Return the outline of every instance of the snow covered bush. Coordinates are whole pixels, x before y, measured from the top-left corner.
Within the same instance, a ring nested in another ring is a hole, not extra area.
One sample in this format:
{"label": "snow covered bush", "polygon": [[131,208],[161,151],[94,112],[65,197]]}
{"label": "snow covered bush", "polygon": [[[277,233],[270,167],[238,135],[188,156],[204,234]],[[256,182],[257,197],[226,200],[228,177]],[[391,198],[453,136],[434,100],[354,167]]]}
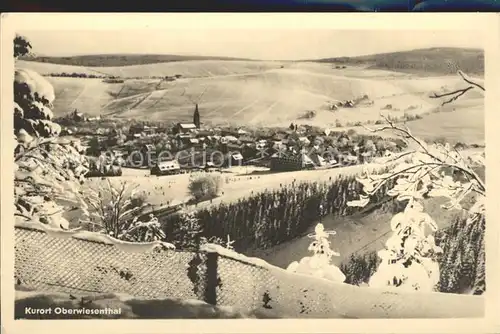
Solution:
{"label": "snow covered bush", "polygon": [[395,286],[399,286],[414,290],[423,290],[432,291],[439,281],[439,267],[434,255],[442,253],[442,249],[436,245],[432,234],[426,235],[425,230],[427,226],[430,227],[432,232],[437,231],[437,225],[428,214],[422,212],[422,205],[411,198],[404,211],[395,215],[391,221],[391,228],[394,234],[386,241],[386,249],[379,251],[378,254],[382,261],[378,269],[370,278],[369,285],[374,287]]}
{"label": "snow covered bush", "polygon": [[165,235],[157,218],[151,213],[146,221],[138,220],[144,210],[148,205],[144,200],[141,194],[137,190],[137,186],[129,185],[124,182],[120,182],[119,185],[113,185],[108,179],[105,185],[100,185],[97,189],[89,188],[85,191],[86,198],[90,205],[89,218],[86,222],[92,231],[110,235],[120,240],[136,242],[145,242],[160,241],[164,239]]}
{"label": "snow covered bush", "polygon": [[[399,155],[391,155],[383,159],[392,166],[389,172],[379,175],[366,174],[356,179],[363,185],[363,192],[357,200],[351,201],[347,205],[363,207],[369,203],[373,194],[390,180],[396,180],[395,185],[386,193],[399,201],[406,203],[404,211],[395,215],[391,221],[392,236],[387,240],[386,249],[377,252],[382,262],[369,281],[370,286],[394,286],[403,287],[413,290],[433,290],[439,282],[439,267],[435,257],[444,251],[435,244],[433,233],[437,231],[438,227],[434,220],[427,213],[423,212],[423,201],[428,198],[436,197],[448,199],[442,208],[448,210],[456,209],[461,210],[467,201],[472,201],[473,205],[466,209],[469,215],[467,221],[470,225],[484,218],[486,189],[485,182],[477,173],[478,168],[484,168],[485,164],[484,152],[478,152],[465,156],[448,144],[435,143],[430,145],[412,135],[406,126],[397,126],[391,121],[385,118],[388,125],[371,131],[393,131],[414,148]],[[475,83],[460,72],[459,73],[470,86],[465,89],[445,94],[440,96],[453,96],[450,101],[473,88],[485,89],[480,85]]]}
{"label": "snow covered bush", "polygon": [[[80,192],[80,186],[88,170],[82,147],[79,142],[64,140],[58,137],[62,127],[52,121],[53,115],[50,108],[55,97],[54,90],[50,83],[37,73],[26,69],[16,69],[14,80],[14,133],[17,144],[14,153],[14,163],[15,176],[14,180],[15,212],[16,217],[31,221],[38,221],[59,228],[68,228],[70,224],[61,214],[75,207],[85,210],[86,206]],[[14,41],[14,56],[18,57],[27,53],[32,46],[24,38],[17,36]]]}
{"label": "snow covered bush", "polygon": [[209,175],[198,177],[190,180],[188,188],[189,189],[189,193],[196,202],[207,200],[214,198],[218,196],[221,188],[221,179],[219,176]]}
{"label": "snow covered bush", "polygon": [[331,249],[328,237],[336,233],[333,231],[325,231],[323,224],[318,224],[315,229],[315,233],[308,236],[315,239],[308,248],[309,251],[313,252],[313,256],[302,258],[299,262],[295,261],[290,264],[287,268],[287,271],[309,275],[330,280],[336,282],[344,282],[346,278],[339,268],[331,263],[331,257],[341,255]]}
{"label": "snow covered bush", "polygon": [[16,34],[16,35],[14,39],[14,58],[16,58],[30,55],[32,47],[31,43],[23,36]]}

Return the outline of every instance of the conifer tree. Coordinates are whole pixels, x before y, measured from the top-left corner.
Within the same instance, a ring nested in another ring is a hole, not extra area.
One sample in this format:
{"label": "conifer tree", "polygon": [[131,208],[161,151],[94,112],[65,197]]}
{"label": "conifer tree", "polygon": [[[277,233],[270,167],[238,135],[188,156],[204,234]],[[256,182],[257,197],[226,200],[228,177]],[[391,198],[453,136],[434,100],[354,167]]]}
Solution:
{"label": "conifer tree", "polygon": [[[20,219],[49,225],[57,229],[69,227],[69,222],[61,216],[68,207],[75,207],[82,210],[81,216],[86,216],[86,204],[79,191],[80,183],[84,183],[84,177],[88,170],[88,163],[82,154],[84,150],[79,142],[63,140],[59,135],[61,131],[61,126],[53,121],[53,114],[50,108],[55,97],[54,90],[51,84],[39,74],[30,70],[16,68],[14,80],[14,133],[17,144],[14,153],[14,188],[15,216]],[[25,55],[31,51],[31,44],[23,36],[17,36],[14,40],[14,58]]]}

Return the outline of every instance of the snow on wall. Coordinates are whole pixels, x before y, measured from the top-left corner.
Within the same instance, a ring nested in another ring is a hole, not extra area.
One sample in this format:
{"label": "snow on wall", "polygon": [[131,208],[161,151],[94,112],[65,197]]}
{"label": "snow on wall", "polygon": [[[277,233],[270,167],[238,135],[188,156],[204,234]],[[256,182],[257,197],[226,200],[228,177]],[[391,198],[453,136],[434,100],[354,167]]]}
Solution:
{"label": "snow on wall", "polygon": [[[343,283],[337,283],[324,279],[290,272],[270,264],[261,259],[248,257],[217,245],[206,245],[202,251],[218,253],[222,257],[235,261],[262,268],[259,274],[263,276],[262,281],[268,282],[268,286],[262,287],[261,292],[266,292],[273,301],[269,303],[275,311],[303,316],[315,317],[348,318],[471,318],[484,316],[484,297],[480,296],[451,294],[432,292],[428,293],[418,292],[402,292],[394,288],[381,289],[355,286]],[[245,275],[240,270],[241,276]],[[272,276],[272,279],[264,276]],[[224,284],[228,284],[227,279]]]}
{"label": "snow on wall", "polygon": [[[442,293],[400,292],[397,288],[379,289],[332,282],[325,279],[290,272],[272,265],[259,258],[251,258],[214,244],[203,245],[201,252],[218,254],[217,267],[217,275],[220,280],[217,289],[217,305],[232,306],[248,310],[261,309],[272,310],[293,318],[311,317],[318,318],[451,318],[480,317],[484,316],[484,298],[480,296],[447,294]],[[82,231],[66,231],[48,228],[40,223],[24,222],[17,221],[15,227],[44,232],[51,238],[61,238],[61,246],[56,246],[57,242],[45,240],[55,253],[48,255],[55,263],[42,263],[39,237],[32,238],[30,233],[23,233],[22,253],[16,254],[16,264],[19,255],[23,260],[27,275],[33,279],[57,282],[73,275],[72,268],[78,272],[79,282],[90,284],[84,279],[85,269],[94,265],[116,267],[125,275],[129,270],[135,277],[127,283],[118,283],[109,270],[103,273],[89,273],[99,278],[99,284],[94,284],[98,291],[114,286],[125,291],[140,291],[155,294],[165,290],[177,295],[192,297],[192,286],[186,271],[189,258],[180,251],[171,258],[163,257],[157,259],[146,257],[145,252],[158,245],[154,243],[137,244],[125,243],[105,235]],[[72,238],[91,242],[95,244],[78,244],[81,250],[73,249],[77,244],[69,243]],[[97,251],[95,242],[117,246]],[[186,282],[185,292],[180,292],[178,284]],[[157,267],[158,271],[152,278],[150,269]],[[98,256],[83,256],[84,247],[86,253],[98,254]],[[165,279],[155,280],[157,275],[166,275]],[[29,260],[33,257],[38,257],[38,262]],[[57,259],[65,257],[64,263]],[[102,282],[101,276],[107,280]]]}
{"label": "snow on wall", "polygon": [[102,243],[112,245],[125,252],[137,253],[148,252],[156,248],[161,247],[165,249],[175,249],[175,245],[168,243],[159,241],[151,242],[142,242],[140,243],[123,241],[104,234],[81,230],[79,228],[71,230],[65,230],[58,228],[54,228],[41,223],[40,222],[16,220],[15,227],[17,227],[42,231],[53,237],[62,239],[69,238],[73,238],[81,240]]}

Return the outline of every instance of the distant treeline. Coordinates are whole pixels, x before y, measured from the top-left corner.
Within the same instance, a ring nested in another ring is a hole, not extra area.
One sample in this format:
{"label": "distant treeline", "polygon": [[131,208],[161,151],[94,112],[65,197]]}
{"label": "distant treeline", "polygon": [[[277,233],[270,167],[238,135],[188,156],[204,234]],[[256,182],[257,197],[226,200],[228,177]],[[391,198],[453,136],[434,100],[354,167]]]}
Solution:
{"label": "distant treeline", "polygon": [[92,67],[112,67],[119,66],[142,65],[160,63],[182,61],[205,60],[249,60],[249,59],[222,57],[196,56],[170,55],[130,54],[132,55],[122,54],[111,54],[107,55],[89,55],[66,57],[46,57],[45,56],[20,58],[24,60],[55,64],[66,65]]}
{"label": "distant treeline", "polygon": [[418,71],[420,74],[426,72],[430,74],[456,74],[458,69],[466,73],[480,75],[484,74],[484,51],[477,49],[455,48],[430,48],[417,50],[396,52],[356,57],[341,57],[320,59],[314,61],[325,63],[331,63],[337,65],[367,66],[372,69],[378,69],[393,70],[406,72]]}
{"label": "distant treeline", "polygon": [[[201,209],[195,213],[200,225],[199,233],[206,238],[215,237],[226,241],[228,234],[234,242],[235,251],[242,252],[253,249],[266,249],[301,236],[308,231],[311,226],[319,221],[320,217],[331,214],[344,216],[353,214],[363,209],[346,206],[347,202],[356,198],[361,191],[361,184],[355,180],[355,176],[341,176],[336,179],[326,182],[309,182],[293,183],[275,190],[268,190],[230,204],[223,203],[217,206]],[[178,245],[185,245],[187,240],[177,240],[175,231],[184,225],[183,215],[175,214],[161,219],[162,225],[168,241],[172,242]],[[392,184],[388,184],[377,193],[376,202],[383,202],[387,197],[386,192]],[[195,238],[192,234],[188,238]]]}
{"label": "distant treeline", "polygon": [[[438,287],[438,291],[452,293],[470,293],[478,295],[484,293],[486,288],[485,281],[485,245],[484,241],[485,225],[485,218],[483,217],[475,222],[470,224],[467,223],[466,216],[462,215],[457,215],[454,219],[451,225],[437,232],[435,236],[436,244],[443,248],[443,254],[438,260],[440,268],[440,282]],[[364,283],[368,283],[369,279],[377,269],[381,261],[376,252],[374,251],[361,255],[357,254],[353,254],[347,262],[341,265],[341,269],[347,278],[346,283],[357,285]]]}
{"label": "distant treeline", "polygon": [[52,73],[44,74],[44,76],[53,77],[62,77],[83,78],[87,78],[92,79],[99,78],[104,80],[109,83],[122,83],[126,80],[135,79],[137,80],[142,79],[158,79],[166,81],[174,81],[182,77],[182,75],[178,74],[171,76],[146,76],[138,77],[140,76],[132,77],[127,77],[115,76],[103,74],[75,73],[77,72],[69,73],[64,72],[60,73]]}
{"label": "distant treeline", "polygon": [[100,78],[104,79],[105,78],[109,78],[109,76],[105,75],[92,74],[84,73],[78,73],[72,72],[74,73],[67,73],[63,72],[61,73],[53,73],[45,74],[45,76],[54,77],[64,77],[83,78]]}

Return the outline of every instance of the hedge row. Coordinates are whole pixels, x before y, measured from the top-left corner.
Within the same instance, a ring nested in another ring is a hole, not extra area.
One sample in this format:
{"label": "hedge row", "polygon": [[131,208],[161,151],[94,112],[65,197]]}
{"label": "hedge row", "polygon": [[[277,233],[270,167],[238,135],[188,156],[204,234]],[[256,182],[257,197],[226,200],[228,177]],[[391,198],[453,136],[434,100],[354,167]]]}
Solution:
{"label": "hedge row", "polygon": [[[241,252],[251,249],[265,249],[282,243],[303,235],[314,224],[318,222],[321,216],[332,214],[341,216],[354,214],[361,209],[347,206],[347,202],[357,198],[361,190],[361,185],[356,181],[354,176],[342,176],[331,181],[325,182],[309,182],[293,183],[275,190],[268,190],[230,204],[223,203],[217,206],[198,210],[195,215],[200,225],[199,233],[206,238],[215,237],[226,240],[228,235],[235,241],[233,245],[236,251]],[[164,218],[161,222],[168,241],[181,245],[188,244],[187,240],[179,240],[176,231],[183,228],[184,220],[183,215],[175,214]],[[383,201],[386,197],[385,193],[390,185],[379,190],[375,201]]]}

